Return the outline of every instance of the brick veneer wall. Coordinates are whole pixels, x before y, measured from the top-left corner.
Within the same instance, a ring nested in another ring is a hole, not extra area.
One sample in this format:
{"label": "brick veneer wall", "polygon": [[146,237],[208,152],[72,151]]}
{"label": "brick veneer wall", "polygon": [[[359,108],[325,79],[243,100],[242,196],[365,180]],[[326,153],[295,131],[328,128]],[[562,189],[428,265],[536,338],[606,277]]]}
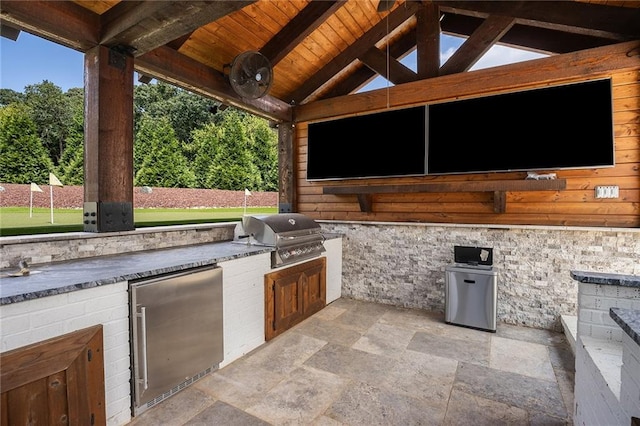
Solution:
{"label": "brick veneer wall", "polygon": [[493,247],[494,266],[498,273],[498,322],[561,331],[560,314],[577,315],[578,284],[570,276],[570,270],[584,270],[628,274],[640,274],[640,229],[462,225],[341,222],[328,221],[321,223],[325,231],[343,233],[343,274],[342,295],[353,298],[400,306],[444,312],[444,298],[445,267],[453,263],[453,246],[458,245]]}
{"label": "brick veneer wall", "polygon": [[0,311],[0,322],[2,326],[1,353],[6,351],[102,323],[103,329],[106,413],[108,425],[121,425],[129,421],[131,404],[130,395],[129,323],[127,281],[114,284],[36,299],[27,302],[4,305]]}

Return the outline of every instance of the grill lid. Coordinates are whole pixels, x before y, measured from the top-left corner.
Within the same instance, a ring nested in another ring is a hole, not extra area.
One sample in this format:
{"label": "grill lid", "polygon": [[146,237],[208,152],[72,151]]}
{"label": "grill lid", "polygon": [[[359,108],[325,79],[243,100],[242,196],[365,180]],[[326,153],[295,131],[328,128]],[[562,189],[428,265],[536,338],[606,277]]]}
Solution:
{"label": "grill lid", "polygon": [[255,220],[260,221],[272,229],[274,233],[279,234],[287,233],[296,231],[313,230],[320,230],[320,225],[318,224],[312,219],[302,214],[296,213],[288,213],[286,214],[280,214],[257,216],[245,216],[253,221]]}
{"label": "grill lid", "polygon": [[272,267],[274,267],[317,256],[325,250],[323,245],[324,239],[320,225],[312,219],[302,214],[296,213],[284,213],[271,215],[245,215],[242,220],[236,227],[234,233],[234,241],[244,241],[248,244],[256,244],[270,246],[276,249],[272,254]]}

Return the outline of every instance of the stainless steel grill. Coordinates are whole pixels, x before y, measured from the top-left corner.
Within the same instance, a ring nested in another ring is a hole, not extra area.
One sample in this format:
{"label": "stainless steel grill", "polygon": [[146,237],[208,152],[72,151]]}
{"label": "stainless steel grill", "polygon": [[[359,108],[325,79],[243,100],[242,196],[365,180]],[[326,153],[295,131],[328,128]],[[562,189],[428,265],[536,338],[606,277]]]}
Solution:
{"label": "stainless steel grill", "polygon": [[304,215],[296,213],[285,213],[270,215],[246,215],[236,227],[234,234],[234,241],[266,246],[275,248],[271,255],[271,267],[277,267],[316,257],[326,250],[323,245],[324,239],[320,225],[312,219]]}

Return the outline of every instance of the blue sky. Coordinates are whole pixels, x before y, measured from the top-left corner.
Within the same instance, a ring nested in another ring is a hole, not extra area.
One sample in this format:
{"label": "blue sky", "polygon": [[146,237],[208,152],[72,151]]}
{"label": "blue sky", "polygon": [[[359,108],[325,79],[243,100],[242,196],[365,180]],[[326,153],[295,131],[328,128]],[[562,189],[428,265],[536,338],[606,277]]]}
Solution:
{"label": "blue sky", "polygon": [[[66,92],[70,88],[83,87],[83,54],[79,52],[22,31],[16,42],[0,36],[0,87],[22,92],[27,85],[40,83],[45,80],[52,82]],[[494,46],[485,55],[472,69],[479,69],[541,57],[542,55],[522,50],[498,46]],[[463,39],[444,35],[441,39],[441,63],[445,62],[461,44]],[[386,80],[382,78],[377,78],[364,88],[363,91],[387,86]],[[416,57],[414,52],[400,61],[410,68],[415,70]]]}

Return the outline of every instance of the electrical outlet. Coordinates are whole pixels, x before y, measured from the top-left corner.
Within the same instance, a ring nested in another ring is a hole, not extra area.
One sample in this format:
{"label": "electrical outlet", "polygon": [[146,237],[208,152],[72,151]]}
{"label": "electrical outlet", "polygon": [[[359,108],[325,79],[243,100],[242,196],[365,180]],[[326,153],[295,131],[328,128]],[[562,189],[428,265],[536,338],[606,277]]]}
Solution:
{"label": "electrical outlet", "polygon": [[595,198],[618,198],[619,196],[619,187],[617,186],[596,186],[595,189]]}

